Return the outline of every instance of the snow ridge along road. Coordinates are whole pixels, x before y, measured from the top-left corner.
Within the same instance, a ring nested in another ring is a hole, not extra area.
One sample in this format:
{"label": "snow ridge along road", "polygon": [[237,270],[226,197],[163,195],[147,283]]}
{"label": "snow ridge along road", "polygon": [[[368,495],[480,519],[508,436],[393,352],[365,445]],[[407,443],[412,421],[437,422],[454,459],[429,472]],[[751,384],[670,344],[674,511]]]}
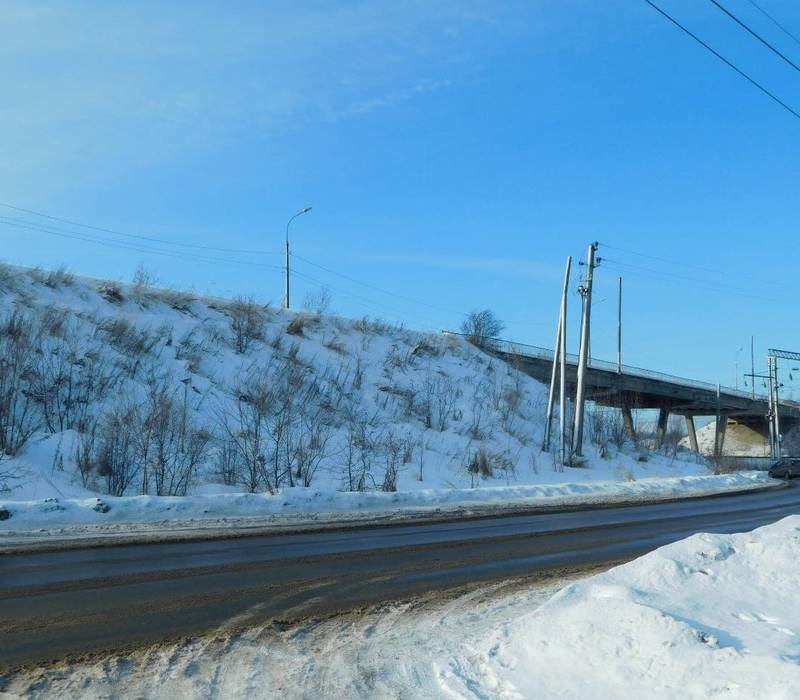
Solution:
{"label": "snow ridge along road", "polygon": [[230,632],[274,620],[287,623],[315,616],[325,616],[375,603],[473,583],[631,558],[697,532],[739,532],[800,512],[800,488],[786,489],[661,504],[598,509],[344,531],[86,549],[40,554],[7,554],[0,557],[0,663],[4,669],[107,650],[120,651],[153,642],[203,634],[223,627]]}

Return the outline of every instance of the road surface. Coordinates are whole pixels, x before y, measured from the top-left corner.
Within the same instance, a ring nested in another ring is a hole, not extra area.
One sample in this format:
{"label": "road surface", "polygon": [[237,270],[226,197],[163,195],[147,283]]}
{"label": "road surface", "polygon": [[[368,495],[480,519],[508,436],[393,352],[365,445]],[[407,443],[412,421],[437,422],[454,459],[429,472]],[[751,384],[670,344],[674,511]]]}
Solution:
{"label": "road surface", "polygon": [[699,531],[718,532],[745,531],[800,511],[800,487],[649,505],[594,509],[412,525],[200,541],[103,547],[44,553],[0,555],[0,671],[24,665],[80,656],[88,652],[121,651],[158,641],[208,633],[221,627],[226,632],[271,620],[286,624],[310,616],[329,615],[392,599],[479,582],[623,560]]}

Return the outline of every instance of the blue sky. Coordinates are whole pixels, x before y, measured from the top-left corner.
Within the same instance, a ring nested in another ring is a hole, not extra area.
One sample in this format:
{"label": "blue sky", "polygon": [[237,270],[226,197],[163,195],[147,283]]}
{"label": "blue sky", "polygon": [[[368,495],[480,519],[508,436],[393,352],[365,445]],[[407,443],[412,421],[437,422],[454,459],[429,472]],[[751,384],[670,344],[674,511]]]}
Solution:
{"label": "blue sky", "polygon": [[[5,2],[0,9],[0,59],[4,67],[0,125],[0,201],[104,228],[195,245],[264,250],[265,254],[214,253],[159,245],[177,258],[49,235],[0,223],[3,259],[47,268],[62,263],[80,274],[130,279],[140,262],[167,284],[226,295],[243,294],[280,302],[284,222],[299,208],[315,208],[293,224],[293,248],[298,255],[294,302],[322,283],[331,289],[334,309],[345,315],[377,315],[418,328],[454,328],[468,309],[490,307],[507,323],[506,337],[535,344],[552,344],[564,257],[584,257],[588,242],[601,241],[594,320],[593,354],[611,359],[615,352],[616,278],[623,273],[626,288],[624,358],[632,364],[733,385],[735,361],[749,365],[749,335],[755,334],[760,359],[768,346],[800,349],[796,312],[800,250],[797,225],[800,123],[638,0],[372,2],[107,3]],[[799,110],[800,75],[748,36],[708,1],[659,0],[663,7]],[[799,62],[800,46],[771,24],[746,0],[724,0],[724,4]],[[760,0],[760,4],[800,36],[800,7],[784,0]],[[571,346],[576,347],[579,298],[571,293]],[[0,216],[36,222],[34,216],[7,209]],[[127,239],[85,230],[114,242]]]}

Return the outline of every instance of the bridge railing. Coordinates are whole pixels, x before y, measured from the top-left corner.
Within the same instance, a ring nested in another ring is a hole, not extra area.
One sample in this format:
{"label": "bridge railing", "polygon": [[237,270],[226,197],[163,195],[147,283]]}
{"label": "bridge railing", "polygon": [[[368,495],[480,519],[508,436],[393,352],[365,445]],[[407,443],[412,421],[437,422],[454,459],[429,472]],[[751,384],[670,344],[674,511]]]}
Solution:
{"label": "bridge railing", "polygon": [[[659,380],[682,386],[716,392],[717,385],[709,382],[699,381],[638,367],[622,364],[621,369],[623,374],[645,378]],[[554,357],[553,350],[539,346],[498,339],[495,343],[495,347],[501,352],[544,360],[552,362]],[[617,373],[620,368],[617,363],[590,357],[588,365],[592,368]],[[720,393],[752,400],[752,393],[725,386],[720,386]],[[578,365],[578,356],[568,352],[566,358],[568,364]],[[444,331],[446,334],[464,337],[464,334]],[[757,392],[755,397],[762,400],[764,396]]]}

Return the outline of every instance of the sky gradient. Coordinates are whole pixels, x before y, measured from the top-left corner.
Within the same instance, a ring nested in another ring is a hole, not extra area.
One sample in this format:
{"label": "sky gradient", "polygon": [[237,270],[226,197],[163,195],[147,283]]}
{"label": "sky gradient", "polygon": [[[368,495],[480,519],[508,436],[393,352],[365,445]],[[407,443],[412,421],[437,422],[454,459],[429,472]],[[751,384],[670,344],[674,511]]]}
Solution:
{"label": "sky gradient", "polygon": [[[265,252],[234,253],[160,244],[70,226],[0,206],[0,257],[10,262],[51,267],[63,264],[80,274],[129,280],[141,263],[165,284],[223,295],[249,295],[279,303],[282,296],[281,250],[286,220],[305,205],[314,210],[291,224],[297,271],[293,302],[324,285],[330,288],[335,311],[348,316],[375,315],[419,329],[456,328],[469,309],[491,307],[507,323],[507,338],[550,347],[554,335],[561,274],[567,254],[583,260],[588,242],[600,240],[592,348],[596,357],[615,358],[617,275],[625,277],[624,359],[626,363],[733,385],[735,363],[749,371],[749,337],[754,333],[759,367],[768,346],[800,350],[796,313],[800,248],[797,229],[800,123],[639,0],[373,2],[104,3],[6,2],[0,8],[0,59],[4,68],[0,123],[0,202],[119,232],[202,246]],[[660,5],[796,109],[800,109],[800,76],[706,1],[660,0]],[[770,23],[748,0],[726,0],[722,3],[799,63],[800,46]],[[800,7],[784,0],[761,0],[760,4],[800,37]],[[570,347],[577,348],[579,297],[570,294]],[[58,230],[125,243],[128,249],[55,235]],[[26,221],[59,229],[48,234],[21,227]]]}

